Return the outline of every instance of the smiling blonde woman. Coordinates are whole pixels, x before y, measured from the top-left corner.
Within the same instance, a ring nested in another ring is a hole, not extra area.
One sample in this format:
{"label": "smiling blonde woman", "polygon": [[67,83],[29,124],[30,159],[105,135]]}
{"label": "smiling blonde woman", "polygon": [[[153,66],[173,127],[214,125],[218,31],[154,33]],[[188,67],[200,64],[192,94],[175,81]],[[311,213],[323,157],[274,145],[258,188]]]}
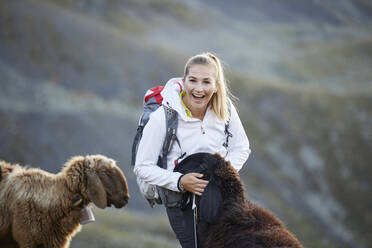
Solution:
{"label": "smiling blonde woman", "polygon": [[[220,60],[214,55],[209,52],[192,56],[186,63],[183,77],[170,79],[162,92],[163,103],[178,113],[178,126],[176,135],[180,145],[173,145],[167,156],[167,168],[163,169],[157,165],[158,160],[166,134],[166,124],[164,108],[159,108],[151,114],[148,122],[143,131],[143,135],[138,148],[134,173],[142,180],[150,184],[156,185],[172,192],[181,192],[188,191],[196,195],[201,195],[209,182],[202,179],[203,174],[193,173],[183,174],[173,171],[180,159],[193,154],[203,152],[214,154],[218,153],[226,159],[238,172],[242,167],[250,153],[249,142],[236,110],[229,98],[229,94]],[[182,247],[195,247],[193,213],[190,206],[185,209],[181,209],[179,204],[170,206],[165,202],[166,209],[170,223]],[[227,147],[225,130],[226,126],[231,136]]]}

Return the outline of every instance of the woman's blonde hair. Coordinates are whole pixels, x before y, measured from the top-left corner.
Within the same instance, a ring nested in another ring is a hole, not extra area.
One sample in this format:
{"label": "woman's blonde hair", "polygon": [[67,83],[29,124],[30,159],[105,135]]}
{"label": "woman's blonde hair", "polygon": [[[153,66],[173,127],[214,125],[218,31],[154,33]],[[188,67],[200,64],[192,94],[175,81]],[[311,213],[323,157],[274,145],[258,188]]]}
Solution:
{"label": "woman's blonde hair", "polygon": [[[227,86],[222,65],[220,61],[217,56],[211,53],[201,53],[190,58],[187,62],[185,66],[184,73],[184,79],[185,81],[191,66],[196,64],[203,65],[214,65],[217,73],[216,77],[216,81],[217,91],[212,97],[209,104],[210,104],[212,110],[216,115],[220,119],[225,122],[227,122],[230,116],[228,108],[228,98],[233,97],[229,90],[228,86]],[[232,104],[231,100],[229,104]]]}

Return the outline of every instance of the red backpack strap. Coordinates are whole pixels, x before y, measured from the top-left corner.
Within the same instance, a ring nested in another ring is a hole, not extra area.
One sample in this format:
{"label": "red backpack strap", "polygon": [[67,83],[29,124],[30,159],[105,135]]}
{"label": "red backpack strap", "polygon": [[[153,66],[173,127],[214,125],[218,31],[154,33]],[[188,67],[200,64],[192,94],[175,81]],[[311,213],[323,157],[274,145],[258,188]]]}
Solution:
{"label": "red backpack strap", "polygon": [[164,86],[155,86],[157,87],[150,88],[146,93],[144,98],[144,102],[147,103],[150,98],[154,97],[157,103],[160,104],[162,103],[163,99],[161,93],[164,88]]}
{"label": "red backpack strap", "polygon": [[184,91],[183,90],[183,88],[180,82],[177,82],[177,83],[180,88],[180,92]]}

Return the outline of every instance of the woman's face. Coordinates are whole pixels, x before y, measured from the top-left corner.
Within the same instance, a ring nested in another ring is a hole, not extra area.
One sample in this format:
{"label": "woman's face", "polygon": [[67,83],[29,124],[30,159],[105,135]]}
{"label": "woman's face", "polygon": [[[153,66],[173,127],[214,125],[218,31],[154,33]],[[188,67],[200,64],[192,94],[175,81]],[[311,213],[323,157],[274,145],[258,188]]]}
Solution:
{"label": "woman's face", "polygon": [[212,65],[205,65],[195,64],[190,67],[188,75],[184,79],[184,83],[186,94],[183,98],[184,103],[189,109],[194,117],[205,117],[200,115],[200,114],[204,115],[209,102],[215,92],[217,92],[216,79],[216,68]]}

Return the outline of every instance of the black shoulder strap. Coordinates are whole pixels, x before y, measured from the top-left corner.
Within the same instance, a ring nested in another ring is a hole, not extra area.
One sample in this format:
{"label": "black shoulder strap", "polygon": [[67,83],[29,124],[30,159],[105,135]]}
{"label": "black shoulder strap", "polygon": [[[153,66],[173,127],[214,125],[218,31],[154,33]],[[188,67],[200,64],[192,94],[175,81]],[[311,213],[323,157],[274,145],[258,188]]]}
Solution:
{"label": "black shoulder strap", "polygon": [[134,139],[132,146],[132,150],[131,165],[133,166],[135,165],[135,161],[138,147],[139,143],[139,139],[140,140],[142,136],[143,130],[144,127],[140,124],[137,128],[137,131],[135,136]]}
{"label": "black shoulder strap", "polygon": [[227,122],[225,124],[225,128],[224,132],[226,136],[226,139],[224,143],[223,142],[223,146],[227,149],[228,148],[229,138],[233,136],[229,130],[229,126],[231,117],[231,103],[229,99],[228,102],[228,106],[229,118]]}
{"label": "black shoulder strap", "polygon": [[161,164],[157,164],[162,168],[167,168],[167,156],[175,141],[180,145],[177,137],[176,134],[178,126],[178,113],[173,109],[165,105],[163,105],[165,114],[166,126],[166,134],[163,145],[162,149],[161,160]]}

